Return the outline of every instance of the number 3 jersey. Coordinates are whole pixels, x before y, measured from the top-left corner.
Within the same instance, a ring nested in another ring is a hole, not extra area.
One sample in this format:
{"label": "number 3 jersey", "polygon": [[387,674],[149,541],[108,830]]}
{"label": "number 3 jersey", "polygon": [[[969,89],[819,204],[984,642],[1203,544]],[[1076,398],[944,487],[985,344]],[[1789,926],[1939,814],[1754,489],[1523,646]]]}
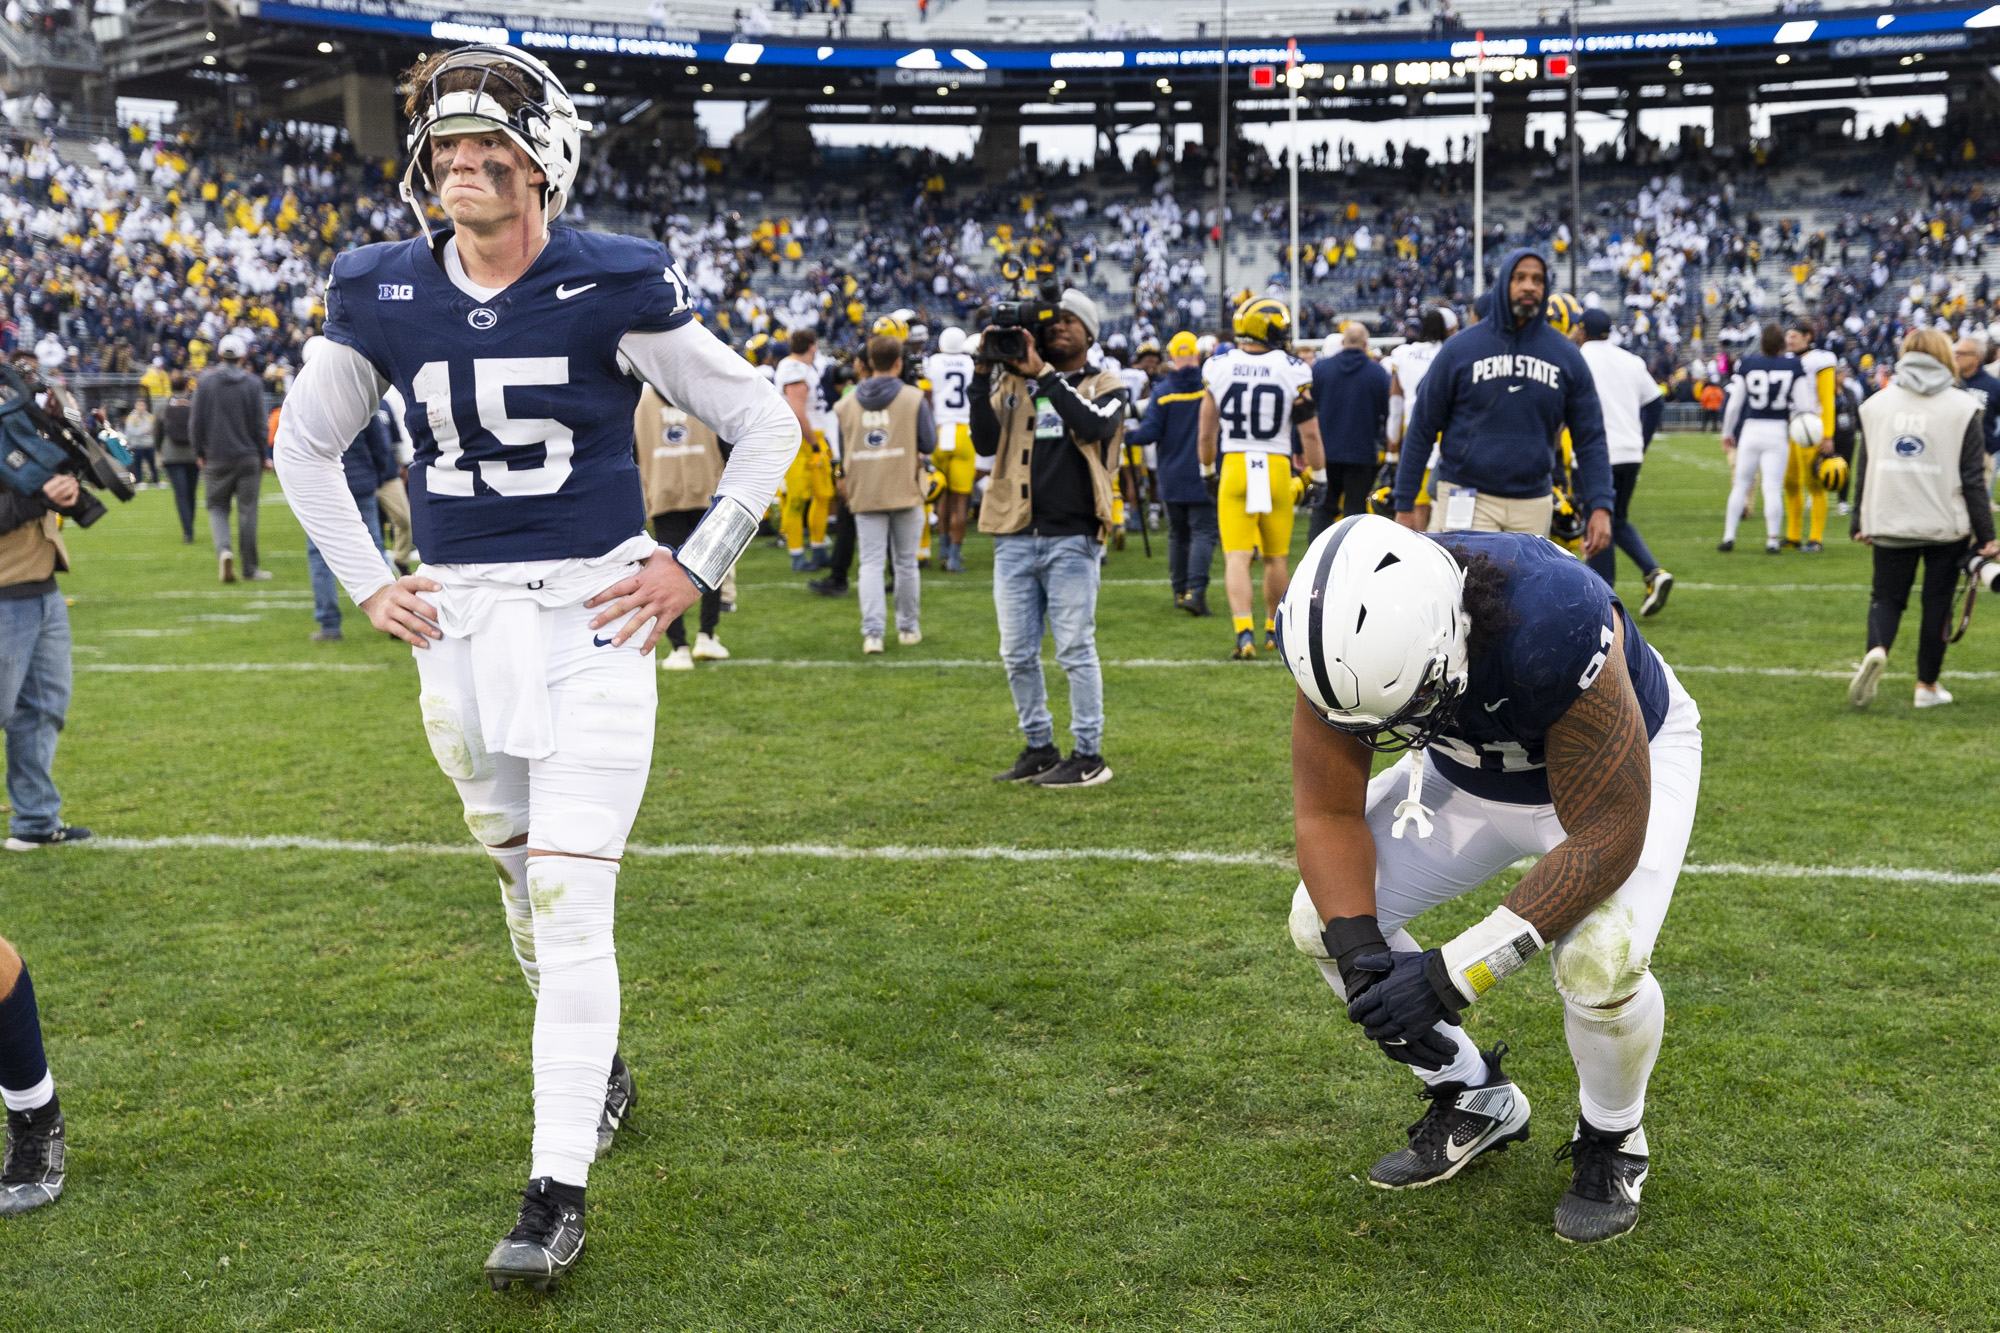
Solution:
{"label": "number 3 jersey", "polygon": [[1291,455],[1293,414],[1296,404],[1303,415],[1311,410],[1312,367],[1281,349],[1252,354],[1231,348],[1208,359],[1202,366],[1203,383],[1215,399],[1219,420],[1219,447],[1221,453],[1254,452]]}
{"label": "number 3 jersey", "polygon": [[[337,258],[328,290],[324,336],[359,353],[402,395],[414,452],[408,476],[414,540],[428,564],[496,563],[601,556],[644,530],[647,515],[634,458],[633,421],[642,385],[621,363],[620,343],[628,334],[670,331],[691,321],[686,285],[663,245],[627,236],[555,228],[526,274],[484,301],[455,285],[435,250],[421,238],[363,247]],[[453,244],[448,232],[431,244]]]}
{"label": "number 3 jersey", "polygon": [[1665,667],[1608,585],[1573,555],[1538,535],[1457,532],[1435,537],[1463,563],[1480,554],[1492,559],[1507,576],[1500,590],[1505,625],[1468,664],[1469,680],[1454,717],[1428,749],[1441,776],[1478,797],[1511,804],[1538,805],[1552,802],[1543,753],[1547,731],[1597,678],[1614,643],[1614,620],[1623,622],[1625,664],[1650,738],[1660,731],[1669,704]]}

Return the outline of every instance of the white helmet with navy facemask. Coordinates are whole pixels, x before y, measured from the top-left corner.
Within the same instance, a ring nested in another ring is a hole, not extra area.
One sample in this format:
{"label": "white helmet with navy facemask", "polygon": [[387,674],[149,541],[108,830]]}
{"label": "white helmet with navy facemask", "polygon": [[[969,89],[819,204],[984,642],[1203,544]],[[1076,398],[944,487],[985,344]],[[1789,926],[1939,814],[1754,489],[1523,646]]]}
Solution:
{"label": "white helmet with navy facemask", "polygon": [[431,143],[434,136],[486,132],[500,132],[520,148],[546,177],[543,193],[545,221],[551,223],[563,213],[579,167],[583,124],[567,91],[549,67],[534,56],[502,46],[474,45],[457,49],[425,69],[425,86],[417,90],[418,106],[407,141],[409,164],[400,188],[401,197],[412,207],[427,237],[430,231],[419,189],[436,194],[431,164]]}
{"label": "white helmet with navy facemask", "polygon": [[[1443,545],[1379,515],[1361,514],[1344,519],[1312,542],[1281,604],[1277,622],[1279,650],[1309,706],[1322,721],[1374,750],[1389,752],[1424,747],[1447,725],[1468,682],[1467,647],[1469,621],[1462,607],[1464,571]],[[1430,825],[1419,802],[1422,763],[1414,765],[1410,799],[1398,807],[1397,837],[1412,820],[1427,837]]]}

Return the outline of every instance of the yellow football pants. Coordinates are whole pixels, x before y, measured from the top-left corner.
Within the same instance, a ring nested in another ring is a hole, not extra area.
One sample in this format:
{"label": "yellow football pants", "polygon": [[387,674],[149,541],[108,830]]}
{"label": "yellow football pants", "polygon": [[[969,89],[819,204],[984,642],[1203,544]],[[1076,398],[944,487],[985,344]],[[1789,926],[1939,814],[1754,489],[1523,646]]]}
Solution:
{"label": "yellow football pants", "polygon": [[[1818,477],[1818,463],[1821,456],[1817,446],[1803,447],[1791,445],[1784,485],[1786,539],[1794,543],[1801,542],[1802,526],[1809,528],[1809,541],[1824,542],[1830,500]],[[1804,519],[1806,509],[1810,509],[1810,520]]]}
{"label": "yellow football pants", "polygon": [[822,435],[815,431],[811,440],[803,444],[784,478],[784,500],[780,526],[788,550],[795,554],[801,553],[809,536],[812,546],[825,545],[829,512],[834,496],[831,455]]}

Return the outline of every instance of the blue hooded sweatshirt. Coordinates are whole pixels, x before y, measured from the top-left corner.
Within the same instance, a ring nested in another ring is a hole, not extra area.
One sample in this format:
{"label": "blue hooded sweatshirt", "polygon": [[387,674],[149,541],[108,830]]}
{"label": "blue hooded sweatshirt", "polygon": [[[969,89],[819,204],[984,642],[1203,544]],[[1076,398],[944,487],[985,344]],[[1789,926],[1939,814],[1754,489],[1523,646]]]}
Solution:
{"label": "blue hooded sweatshirt", "polygon": [[1613,508],[1614,493],[1599,400],[1591,374],[1574,343],[1548,326],[1540,309],[1518,327],[1506,296],[1516,265],[1537,253],[1521,248],[1509,254],[1497,272],[1492,316],[1450,337],[1439,350],[1411,408],[1394,487],[1394,508],[1400,512],[1413,510],[1429,455],[1428,442],[1443,436],[1436,481],[1509,498],[1537,498],[1551,493],[1562,427],[1571,431],[1575,463],[1574,485],[1582,512]]}
{"label": "blue hooded sweatshirt", "polygon": [[1333,355],[1321,357],[1313,366],[1313,389],[1325,459],[1329,466],[1375,465],[1383,438],[1389,403],[1389,374],[1361,349],[1345,347]]}
{"label": "blue hooded sweatshirt", "polygon": [[1155,445],[1160,499],[1165,503],[1214,504],[1199,471],[1198,442],[1201,401],[1205,395],[1200,367],[1175,368],[1153,386],[1149,407],[1141,420],[1127,427],[1123,443],[1130,445]]}

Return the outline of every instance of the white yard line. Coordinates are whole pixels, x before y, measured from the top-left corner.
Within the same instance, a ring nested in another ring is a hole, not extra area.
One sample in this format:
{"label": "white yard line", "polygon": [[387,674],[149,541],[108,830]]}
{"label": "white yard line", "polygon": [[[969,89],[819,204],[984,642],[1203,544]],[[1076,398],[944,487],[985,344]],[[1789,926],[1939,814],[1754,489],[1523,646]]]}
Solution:
{"label": "white yard line", "polygon": [[[895,845],[867,847],[804,843],[744,844],[628,845],[627,855],[647,859],[679,857],[792,857],[822,860],[1037,863],[1099,861],[1127,863],[1232,866],[1292,870],[1296,862],[1290,856],[1264,852],[1161,851],[1131,848],[1032,849],[999,846],[957,847]],[[471,844],[389,843],[296,836],[259,836],[192,835],[151,838],[98,837],[78,847],[113,851],[200,850],[300,850],[358,854],[420,856],[478,856],[484,850]],[[1968,885],[2000,885],[2000,873],[1980,873],[1883,866],[1841,866],[1723,862],[1686,864],[1683,874],[1788,879],[1830,879]]]}
{"label": "white yard line", "polygon": [[238,663],[115,664],[105,663],[80,664],[76,670],[93,672],[140,674],[175,673],[240,673],[325,671],[340,672],[371,672],[391,669],[387,664],[313,663]]}

